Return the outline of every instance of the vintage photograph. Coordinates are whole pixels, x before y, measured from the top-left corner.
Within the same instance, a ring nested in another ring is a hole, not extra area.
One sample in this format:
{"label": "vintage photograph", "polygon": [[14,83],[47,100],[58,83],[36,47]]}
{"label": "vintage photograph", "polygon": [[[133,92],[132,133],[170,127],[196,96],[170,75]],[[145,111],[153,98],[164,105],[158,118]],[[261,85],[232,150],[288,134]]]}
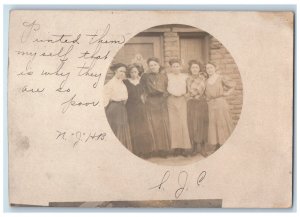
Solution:
{"label": "vintage photograph", "polygon": [[188,25],[171,24],[156,26],[139,33],[128,41],[118,52],[114,58],[105,79],[104,92],[104,104],[107,119],[114,134],[127,149],[137,156],[155,163],[170,164],[186,164],[206,158],[224,145],[237,124],[241,113],[243,102],[243,87],[241,77],[237,66],[231,54],[222,43],[205,31]]}
{"label": "vintage photograph", "polygon": [[7,10],[8,55],[7,60],[7,202],[8,209],[26,209],[31,206],[41,210],[56,207],[103,208],[248,208],[289,208],[293,206],[293,154],[294,52],[294,13],[289,11],[228,11],[172,10],[92,10]]}

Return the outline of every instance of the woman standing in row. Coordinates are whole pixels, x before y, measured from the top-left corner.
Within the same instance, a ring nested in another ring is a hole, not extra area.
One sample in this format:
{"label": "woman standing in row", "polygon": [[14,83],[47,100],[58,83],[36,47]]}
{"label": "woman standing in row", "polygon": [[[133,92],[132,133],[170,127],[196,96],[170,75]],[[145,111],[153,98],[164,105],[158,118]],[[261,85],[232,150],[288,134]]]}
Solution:
{"label": "woman standing in row", "polygon": [[112,130],[116,136],[125,147],[131,151],[133,150],[132,147],[129,127],[128,122],[127,110],[125,106],[126,102],[128,98],[128,94],[127,89],[123,81],[126,77],[127,65],[120,63],[118,63],[111,66],[110,69],[114,72],[114,76],[104,87],[104,104],[107,118],[110,126]]}
{"label": "woman standing in row", "polygon": [[187,105],[185,96],[187,92],[187,75],[182,72],[180,60],[173,59],[169,61],[169,63],[171,68],[171,72],[167,74],[168,79],[167,88],[169,95],[167,101],[169,116],[170,129],[171,143],[171,148],[175,151],[175,155],[181,154],[186,156],[190,152],[192,147],[189,136],[187,120]]}
{"label": "woman standing in row", "polygon": [[229,106],[227,102],[225,97],[230,95],[233,91],[235,86],[235,82],[231,80],[224,76],[222,76],[216,72],[216,65],[210,63],[206,64],[206,70],[209,76],[206,83],[206,88],[205,92],[208,103],[209,113],[208,143],[210,146],[212,151],[214,151],[224,144],[224,143],[230,135],[234,127],[230,113]]}
{"label": "woman standing in row", "polygon": [[128,66],[129,77],[127,80],[123,80],[127,88],[128,94],[128,99],[126,105],[128,117],[131,138],[133,149],[133,153],[141,157],[148,158],[153,150],[152,146],[153,142],[153,139],[149,128],[146,111],[146,107],[142,99],[143,93],[143,88],[140,82],[140,77],[144,71],[142,66],[137,64],[133,64]]}
{"label": "woman standing in row", "polygon": [[168,115],[168,110],[166,102],[167,90],[167,76],[163,71],[159,63],[158,59],[153,57],[148,59],[147,63],[149,67],[149,72],[142,75],[140,82],[145,92],[145,102],[148,121],[153,140],[153,154],[156,155],[157,154],[165,158],[170,148],[169,122]]}
{"label": "woman standing in row", "polygon": [[193,147],[193,153],[195,154],[200,152],[203,156],[208,156],[205,149],[208,139],[208,105],[204,94],[205,90],[205,83],[208,75],[201,70],[202,66],[199,61],[194,60],[189,61],[189,69],[190,75],[187,81],[187,86],[188,90],[187,97],[188,101],[187,102],[187,116],[190,139],[192,143]]}

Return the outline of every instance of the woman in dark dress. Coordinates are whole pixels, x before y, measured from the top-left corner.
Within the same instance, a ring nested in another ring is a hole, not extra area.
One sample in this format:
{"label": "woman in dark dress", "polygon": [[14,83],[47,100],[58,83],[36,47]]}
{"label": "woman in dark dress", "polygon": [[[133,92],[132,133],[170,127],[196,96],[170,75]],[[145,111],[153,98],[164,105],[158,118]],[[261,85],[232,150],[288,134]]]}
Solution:
{"label": "woman in dark dress", "polygon": [[192,143],[194,151],[194,155],[199,152],[206,157],[207,155],[205,148],[207,144],[208,140],[208,105],[204,94],[205,90],[205,84],[207,76],[205,72],[201,72],[201,63],[195,60],[191,60],[189,63],[189,69],[190,75],[187,81],[188,92],[187,97],[188,98],[187,105],[188,128],[189,130],[190,139]]}
{"label": "woman in dark dress", "polygon": [[146,158],[149,157],[152,151],[153,139],[149,127],[146,114],[146,108],[144,103],[142,99],[143,92],[143,88],[140,82],[140,75],[144,72],[143,67],[137,64],[133,64],[128,67],[129,77],[127,80],[123,80],[127,88],[128,94],[128,99],[126,105],[128,117],[130,131],[132,144],[133,148],[133,153],[138,156]]}
{"label": "woman in dark dress", "polygon": [[166,157],[170,148],[170,141],[169,124],[167,104],[166,98],[167,96],[167,85],[168,83],[166,74],[163,72],[158,59],[153,57],[148,59],[147,61],[150,71],[142,75],[140,82],[145,92],[145,102],[148,121],[152,135],[153,139],[153,154],[163,157]]}
{"label": "woman in dark dress", "polygon": [[128,98],[128,94],[127,89],[123,81],[126,77],[126,72],[127,68],[125,64],[118,63],[111,66],[110,69],[114,72],[114,76],[108,83],[104,85],[104,104],[107,118],[109,123],[112,130],[116,136],[125,147],[131,151],[132,151],[132,147],[129,128],[128,121],[127,111],[125,105]]}

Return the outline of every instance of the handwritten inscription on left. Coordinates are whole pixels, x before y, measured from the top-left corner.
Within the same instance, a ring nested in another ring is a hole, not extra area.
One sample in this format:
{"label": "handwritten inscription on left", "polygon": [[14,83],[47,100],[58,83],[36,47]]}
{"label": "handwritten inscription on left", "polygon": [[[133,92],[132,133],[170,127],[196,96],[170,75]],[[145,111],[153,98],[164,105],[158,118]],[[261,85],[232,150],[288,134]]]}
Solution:
{"label": "handwritten inscription on left", "polygon": [[[83,117],[87,114],[90,114],[92,110],[100,112],[100,91],[97,87],[101,78],[104,73],[103,65],[109,65],[113,57],[113,51],[117,50],[123,46],[127,38],[124,34],[112,33],[113,26],[106,21],[98,21],[97,28],[82,31],[75,28],[66,28],[65,30],[53,29],[49,29],[47,23],[41,22],[37,19],[21,21],[19,28],[19,35],[11,53],[13,61],[9,62],[14,66],[10,76],[14,76],[16,86],[16,90],[20,95],[33,104],[42,98],[51,103],[51,111],[59,113],[68,121],[70,110]],[[65,142],[72,145],[74,148],[79,145],[94,141],[103,141],[106,137],[106,132],[85,132],[73,130],[71,128],[67,131],[61,130],[56,130],[56,136],[52,138],[61,143]]]}
{"label": "handwritten inscription on left", "polygon": [[[124,45],[126,39],[125,35],[119,34],[111,34],[112,26],[109,24],[99,25],[99,29],[92,30],[92,32],[47,32],[47,25],[41,25],[37,19],[31,21],[24,21],[21,25],[22,31],[20,35],[20,41],[21,45],[14,50],[14,54],[16,58],[22,60],[21,70],[16,73],[17,78],[23,81],[23,85],[20,89],[23,94],[31,94],[33,98],[39,93],[43,93],[46,97],[50,92],[61,94],[60,110],[63,114],[73,108],[80,112],[82,108],[88,106],[92,108],[98,106],[99,102],[98,99],[91,99],[88,101],[84,100],[78,101],[79,90],[73,85],[75,79],[77,84],[84,85],[89,90],[97,88],[101,77],[103,73],[101,65],[106,61],[109,62],[113,59],[111,49],[117,49]],[[56,86],[47,87],[42,85],[48,80],[52,80],[56,78]],[[94,97],[100,96],[98,91],[89,96]],[[49,61],[49,65],[44,63]]]}

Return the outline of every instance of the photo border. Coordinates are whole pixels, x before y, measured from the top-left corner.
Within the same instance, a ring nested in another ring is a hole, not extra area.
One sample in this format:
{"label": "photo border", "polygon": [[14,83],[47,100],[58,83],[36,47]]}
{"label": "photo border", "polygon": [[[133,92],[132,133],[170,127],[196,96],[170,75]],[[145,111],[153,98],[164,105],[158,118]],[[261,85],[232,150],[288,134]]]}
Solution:
{"label": "photo border", "polygon": [[[261,5],[239,5],[235,4],[229,5],[208,5],[210,4],[200,5],[52,5],[3,5],[3,209],[4,213],[40,212],[125,212],[222,212],[289,212],[289,213],[297,211],[297,156],[297,132],[297,126],[296,122],[297,114],[296,106],[297,102],[296,95],[297,88],[296,84],[297,76],[296,72],[297,70],[297,30],[296,26],[297,18],[297,5],[293,4],[269,5],[265,4]],[[293,112],[293,163],[292,167],[293,171],[292,206],[291,208],[207,208],[124,208],[71,208],[45,207],[13,207],[9,206],[8,193],[8,111],[7,107],[8,103],[8,81],[7,77],[8,73],[8,48],[9,16],[11,10],[143,10],[154,10],[197,11],[262,11],[266,12],[271,11],[290,11],[294,13],[294,79]]]}

